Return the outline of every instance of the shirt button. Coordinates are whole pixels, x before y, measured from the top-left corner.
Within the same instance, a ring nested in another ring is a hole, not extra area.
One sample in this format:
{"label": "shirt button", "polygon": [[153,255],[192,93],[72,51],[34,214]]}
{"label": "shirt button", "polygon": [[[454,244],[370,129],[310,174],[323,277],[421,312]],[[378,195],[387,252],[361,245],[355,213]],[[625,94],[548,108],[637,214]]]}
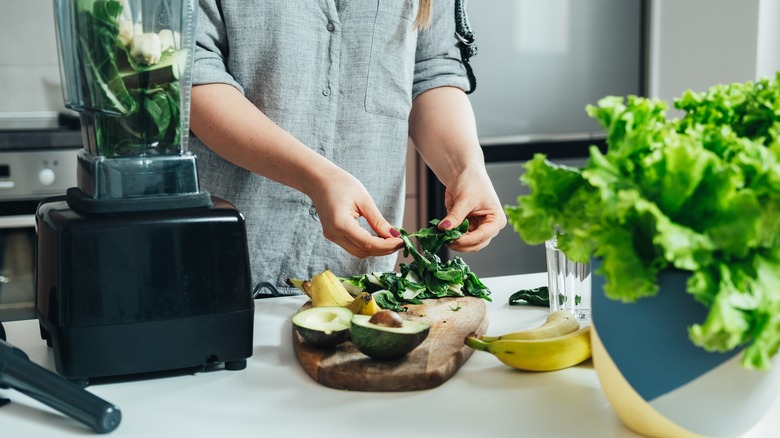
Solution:
{"label": "shirt button", "polygon": [[309,208],[309,214],[313,216],[316,215],[317,212],[315,207],[313,206]]}
{"label": "shirt button", "polygon": [[334,31],[335,27],[335,26],[332,22],[328,22],[326,26],[326,29],[330,32]]}
{"label": "shirt button", "polygon": [[317,150],[317,153],[324,156],[325,154],[325,150],[322,148],[321,148]]}
{"label": "shirt button", "polygon": [[324,96],[329,96],[331,92],[331,89],[328,87],[322,90],[323,97]]}

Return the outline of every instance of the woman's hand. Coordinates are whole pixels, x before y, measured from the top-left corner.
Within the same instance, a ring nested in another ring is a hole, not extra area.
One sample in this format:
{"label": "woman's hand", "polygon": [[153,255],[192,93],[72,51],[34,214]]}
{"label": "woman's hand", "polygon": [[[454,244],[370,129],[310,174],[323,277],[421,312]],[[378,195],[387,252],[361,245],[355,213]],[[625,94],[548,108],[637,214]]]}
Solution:
{"label": "woman's hand", "polygon": [[[332,165],[307,192],[315,205],[322,227],[324,236],[356,257],[380,256],[392,254],[404,246],[399,231],[386,221],[368,192],[359,180],[344,170]],[[363,217],[377,236],[373,236],[364,228],[359,225],[358,220]]]}
{"label": "woman's hand", "polygon": [[507,221],[502,207],[489,178],[483,167],[464,171],[452,179],[445,191],[445,206],[448,213],[440,222],[438,226],[441,230],[455,228],[465,219],[469,219],[469,231],[460,238],[448,245],[452,250],[463,252],[475,252],[487,246],[491,239],[506,225]]}

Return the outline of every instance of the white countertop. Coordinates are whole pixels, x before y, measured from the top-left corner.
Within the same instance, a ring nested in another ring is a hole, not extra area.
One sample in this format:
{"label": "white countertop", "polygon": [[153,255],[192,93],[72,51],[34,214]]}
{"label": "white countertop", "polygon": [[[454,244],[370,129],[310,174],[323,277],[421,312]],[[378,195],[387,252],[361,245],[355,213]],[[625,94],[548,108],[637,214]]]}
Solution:
{"label": "white countertop", "polygon": [[[239,371],[214,371],[178,376],[90,385],[89,391],[119,407],[122,412],[122,424],[109,436],[118,437],[245,437],[403,437],[574,437],[625,438],[639,436],[623,426],[612,410],[602,392],[590,361],[569,369],[546,373],[523,372],[509,368],[487,353],[476,351],[452,379],[438,387],[424,391],[384,393],[335,390],[318,384],[305,373],[298,363],[292,348],[290,318],[307,299],[302,296],[256,300],[254,350],[246,369]],[[93,435],[90,429],[17,391],[0,388],[0,396],[13,401],[0,408],[0,434],[4,437],[31,436],[59,437]],[[546,285],[546,276],[541,273],[482,279],[492,291],[493,302],[488,304],[489,334],[500,334],[542,324],[548,310],[539,307],[506,305],[509,295],[516,290]],[[40,338],[37,321],[4,322],[9,343],[25,351],[34,362],[53,370],[53,355]],[[771,410],[745,437],[764,438],[780,436],[780,400],[779,396]]]}

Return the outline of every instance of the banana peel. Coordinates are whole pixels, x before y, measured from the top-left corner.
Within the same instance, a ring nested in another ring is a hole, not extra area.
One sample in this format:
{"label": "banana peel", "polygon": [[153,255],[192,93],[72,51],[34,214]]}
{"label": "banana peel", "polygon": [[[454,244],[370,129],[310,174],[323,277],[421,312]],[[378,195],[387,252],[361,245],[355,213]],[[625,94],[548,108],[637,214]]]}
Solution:
{"label": "banana peel", "polygon": [[311,298],[311,280],[306,280],[291,278],[287,278],[286,281],[287,284],[296,288],[300,290],[307,296]]}
{"label": "banana peel", "polygon": [[485,342],[491,342],[499,340],[525,340],[544,339],[564,335],[575,331],[580,328],[580,323],[574,314],[567,310],[562,309],[550,313],[544,323],[537,327],[525,330],[508,333],[498,336],[489,336],[483,335],[478,338]]}
{"label": "banana peel", "polygon": [[331,271],[326,269],[320,273],[316,274],[309,280],[287,278],[286,283],[299,289],[311,299],[313,307],[336,306],[349,308],[355,314],[372,315],[381,310],[381,309],[373,298],[372,294],[368,292],[362,292],[355,297],[352,296],[341,283],[339,278]]}
{"label": "banana peel", "polygon": [[341,283],[338,277],[331,271],[327,269],[314,275],[311,280],[311,298],[313,307],[330,306],[346,306],[352,302],[354,298]]}

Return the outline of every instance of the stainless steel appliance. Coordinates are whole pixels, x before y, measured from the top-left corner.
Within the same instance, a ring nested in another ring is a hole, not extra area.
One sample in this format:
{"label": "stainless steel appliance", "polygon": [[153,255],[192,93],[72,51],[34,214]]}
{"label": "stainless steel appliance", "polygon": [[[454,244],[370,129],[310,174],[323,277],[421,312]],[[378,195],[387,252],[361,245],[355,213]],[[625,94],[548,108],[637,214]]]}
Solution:
{"label": "stainless steel appliance", "polygon": [[82,381],[103,377],[138,375],[152,372],[220,366],[232,370],[243,369],[252,350],[254,312],[244,216],[230,204],[199,189],[194,156],[187,151],[189,99],[197,4],[192,0],[54,0],[65,105],[79,113],[84,147],[77,154],[77,184],[59,196],[44,199],[37,208],[36,308],[43,338],[53,347],[56,370],[63,376]]}
{"label": "stainless steel appliance", "polygon": [[64,114],[59,115],[35,114],[0,118],[0,322],[35,318],[34,293],[35,211],[38,203],[45,197],[62,193],[76,183],[76,153],[83,145],[77,118]]}

